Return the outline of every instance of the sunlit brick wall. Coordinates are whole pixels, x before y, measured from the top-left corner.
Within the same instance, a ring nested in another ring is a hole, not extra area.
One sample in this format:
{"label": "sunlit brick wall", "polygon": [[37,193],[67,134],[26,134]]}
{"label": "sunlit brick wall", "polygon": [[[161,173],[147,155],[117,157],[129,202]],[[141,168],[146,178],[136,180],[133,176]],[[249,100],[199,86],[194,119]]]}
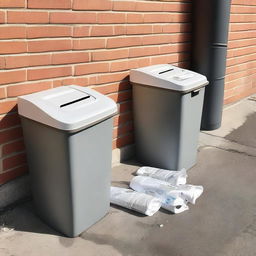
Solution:
{"label": "sunlit brick wall", "polygon": [[131,106],[131,88],[128,81],[129,69],[159,63],[171,63],[181,66],[188,67],[189,61],[191,30],[191,0],[147,1],[71,0],[0,0],[0,126],[0,184],[27,172],[25,148],[23,143],[22,132],[16,106],[18,96],[35,92],[63,85],[74,84],[91,87],[107,95],[116,101],[119,107],[119,113],[114,119],[113,142],[113,148],[122,147],[133,142],[133,128]]}
{"label": "sunlit brick wall", "polygon": [[231,103],[250,95],[256,92],[256,0],[232,0],[228,47],[227,70],[225,89],[225,103]]}

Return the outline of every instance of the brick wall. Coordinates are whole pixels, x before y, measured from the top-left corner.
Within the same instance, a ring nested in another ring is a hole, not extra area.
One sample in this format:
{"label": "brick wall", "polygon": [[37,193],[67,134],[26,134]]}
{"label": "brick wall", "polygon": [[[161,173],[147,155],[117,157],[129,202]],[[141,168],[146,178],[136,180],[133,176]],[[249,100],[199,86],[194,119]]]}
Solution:
{"label": "brick wall", "polygon": [[239,100],[256,92],[256,0],[232,0],[230,24],[229,40],[228,45],[227,72],[225,87],[225,104]]}
{"label": "brick wall", "polygon": [[114,118],[113,143],[113,148],[124,146],[133,142],[131,103],[131,91],[128,79],[129,69],[151,64],[166,63],[171,63],[182,66],[188,66],[191,31],[190,16],[191,5],[190,0],[150,1],[68,0],[0,0],[0,134],[0,184],[4,183],[27,171],[26,158],[20,123],[17,113],[16,101],[18,96],[68,84],[76,84],[84,86],[90,86],[114,99],[118,104],[120,113]]}
{"label": "brick wall", "polygon": [[[131,89],[128,79],[129,69],[153,64],[170,63],[184,67],[189,67],[190,55],[191,23],[191,0],[165,0],[154,1],[132,0],[126,1],[90,0],[0,0],[0,129],[0,185],[12,179],[27,172],[26,158],[20,123],[17,113],[16,101],[18,96],[68,84],[76,84],[84,86],[89,86],[107,95],[116,101],[119,107],[119,113],[114,119],[113,142],[113,148],[118,148],[133,143],[131,101]],[[233,0],[229,40],[225,102],[230,103],[255,92],[255,57],[256,5],[255,0]]]}

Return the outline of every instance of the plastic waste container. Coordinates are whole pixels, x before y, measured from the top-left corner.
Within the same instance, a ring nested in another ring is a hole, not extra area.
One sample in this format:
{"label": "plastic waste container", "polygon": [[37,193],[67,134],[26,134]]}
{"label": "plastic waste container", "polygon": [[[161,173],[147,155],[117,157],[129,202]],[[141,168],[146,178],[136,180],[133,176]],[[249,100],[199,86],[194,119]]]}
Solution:
{"label": "plastic waste container", "polygon": [[57,230],[71,237],[76,236],[103,217],[109,211],[110,201],[110,178],[111,168],[113,115],[117,112],[117,106],[113,100],[91,89],[78,86],[70,85],[71,86],[60,87],[24,96],[18,97],[18,110],[21,117],[30,172],[33,197],[38,214],[44,221]]}
{"label": "plastic waste container", "polygon": [[167,64],[161,64],[130,70],[130,80],[133,85],[133,103],[136,151],[137,158],[143,163],[152,166],[164,169],[179,170],[183,168],[190,169],[196,162],[198,137],[199,135],[202,109],[204,94],[204,88],[208,83],[206,77],[197,73]]}

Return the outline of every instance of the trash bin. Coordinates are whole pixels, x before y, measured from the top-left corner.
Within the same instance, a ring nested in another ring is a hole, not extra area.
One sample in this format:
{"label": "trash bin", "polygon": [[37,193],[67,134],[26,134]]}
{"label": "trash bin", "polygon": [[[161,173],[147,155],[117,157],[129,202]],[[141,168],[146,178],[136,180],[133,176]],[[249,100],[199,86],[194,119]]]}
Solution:
{"label": "trash bin", "polygon": [[117,105],[109,98],[91,89],[78,86],[70,85],[71,86],[60,87],[24,96],[18,97],[18,110],[21,117],[30,172],[33,197],[38,214],[44,221],[57,230],[71,237],[76,236],[103,217],[109,211],[110,199],[110,178],[111,168],[113,115],[117,112]]}
{"label": "trash bin", "polygon": [[197,147],[200,126],[204,92],[204,88],[208,83],[206,77],[197,73],[166,64],[160,64],[131,70],[130,75],[130,80],[133,85],[133,101],[136,153],[137,158],[143,163],[148,165],[165,169],[180,170],[183,168],[189,169],[196,163]]}

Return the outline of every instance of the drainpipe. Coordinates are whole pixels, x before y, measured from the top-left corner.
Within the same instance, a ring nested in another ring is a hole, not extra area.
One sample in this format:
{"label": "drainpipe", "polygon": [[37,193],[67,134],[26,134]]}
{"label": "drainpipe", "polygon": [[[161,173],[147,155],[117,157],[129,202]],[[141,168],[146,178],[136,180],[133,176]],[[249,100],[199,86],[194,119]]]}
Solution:
{"label": "drainpipe", "polygon": [[204,75],[208,78],[209,84],[206,88],[203,109],[201,124],[201,130],[215,130],[221,126],[222,111],[224,94],[224,83],[226,67],[227,44],[230,13],[230,0],[193,0],[193,30],[192,63],[192,70],[193,70]]}

